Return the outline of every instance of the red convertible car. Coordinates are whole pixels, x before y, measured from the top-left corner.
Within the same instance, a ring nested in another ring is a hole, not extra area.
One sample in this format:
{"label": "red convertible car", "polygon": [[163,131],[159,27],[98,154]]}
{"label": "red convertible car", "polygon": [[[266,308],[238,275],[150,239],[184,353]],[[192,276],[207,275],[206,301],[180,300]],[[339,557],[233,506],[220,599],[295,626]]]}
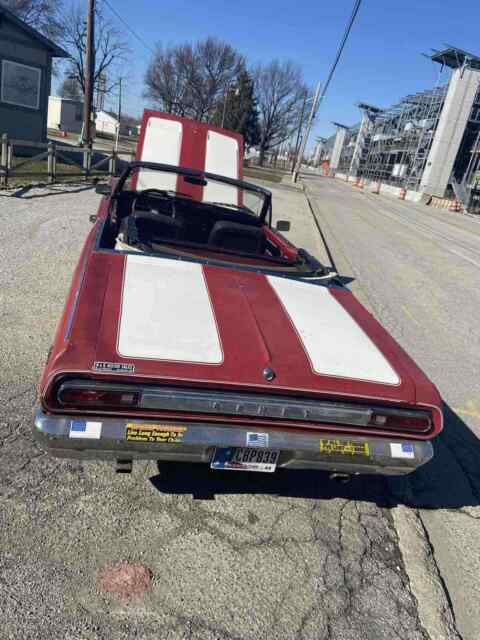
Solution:
{"label": "red convertible car", "polygon": [[[76,269],[68,298],[41,381],[34,433],[54,456],[117,460],[118,470],[129,470],[135,458],[205,463],[213,468],[270,472],[279,467],[294,469],[325,469],[338,474],[407,474],[432,458],[432,440],[442,429],[442,403],[435,387],[402,349],[342,283],[334,272],[285,239],[286,222],[272,229],[271,192],[244,181],[177,166],[133,161],[113,187],[100,186],[104,195]],[[173,188],[155,188],[157,175]]]}

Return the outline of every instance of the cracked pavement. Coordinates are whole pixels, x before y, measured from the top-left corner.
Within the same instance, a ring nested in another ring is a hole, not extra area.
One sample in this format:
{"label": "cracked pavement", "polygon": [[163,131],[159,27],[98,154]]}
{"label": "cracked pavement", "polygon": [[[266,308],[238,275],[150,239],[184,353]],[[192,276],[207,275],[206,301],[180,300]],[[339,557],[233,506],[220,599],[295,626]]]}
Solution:
{"label": "cracked pavement", "polygon": [[[471,640],[478,640],[480,625],[480,526],[480,465],[480,383],[478,357],[480,350],[480,332],[476,318],[480,304],[480,219],[358,190],[343,181],[311,176],[305,180],[314,215],[324,231],[341,273],[351,280],[349,286],[370,311],[375,315],[437,385],[444,401],[445,429],[435,443],[435,457],[432,462],[406,478],[389,481],[391,496],[398,502],[415,510],[428,550],[426,568],[430,567],[430,574],[420,575],[415,565],[409,566],[410,547],[415,537],[415,523],[408,529],[396,520],[410,517],[404,511],[393,510],[396,525],[404,530],[400,545],[422,615],[432,623],[429,608],[432,598],[431,588],[427,589],[432,573],[437,573],[443,595],[438,603],[440,617],[444,622],[443,635]],[[439,624],[432,624],[436,632]]]}
{"label": "cracked pavement", "polygon": [[[440,472],[437,467],[409,482],[366,477],[341,486],[322,473],[282,471],[272,476],[211,472],[205,466],[137,463],[131,476],[115,475],[111,464],[55,460],[42,453],[32,436],[32,415],[37,381],[83,240],[89,228],[88,215],[95,211],[99,198],[90,190],[68,193],[54,188],[31,190],[20,198],[0,194],[0,314],[2,338],[0,342],[0,600],[3,605],[0,639],[101,639],[105,638],[255,640],[259,639],[412,640],[432,638],[420,618],[425,618],[422,575],[428,575],[439,599],[445,596],[440,573],[424,554],[416,564],[420,580],[408,568],[415,545],[411,544],[410,555],[401,546],[412,531],[403,519],[398,527],[399,508],[416,515],[419,499],[431,515],[438,511],[435,482]],[[124,559],[145,564],[153,573],[153,588],[141,601],[124,604],[96,590],[97,573],[107,564]],[[295,223],[290,234],[317,254],[320,246],[314,223],[301,192],[276,186],[273,197],[283,218],[289,212]],[[478,516],[473,497],[467,505],[463,485],[457,484],[441,517],[458,518],[459,505],[473,527]],[[453,449],[466,449],[458,458],[472,476],[476,460],[463,438]],[[446,438],[442,460],[457,470],[447,447],[454,446]],[[455,638],[455,626],[444,624],[440,632]],[[421,530],[417,532],[425,550],[432,549]],[[443,614],[446,619],[451,613],[447,601]]]}

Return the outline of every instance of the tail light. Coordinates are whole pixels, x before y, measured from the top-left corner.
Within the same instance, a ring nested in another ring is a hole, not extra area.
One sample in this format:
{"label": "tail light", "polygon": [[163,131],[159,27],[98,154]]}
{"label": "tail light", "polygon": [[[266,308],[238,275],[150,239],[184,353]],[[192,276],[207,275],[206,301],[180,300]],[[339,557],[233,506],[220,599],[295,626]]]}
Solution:
{"label": "tail light", "polygon": [[322,424],[334,424],[362,429],[367,428],[380,431],[419,434],[428,432],[432,427],[432,414],[425,410],[408,409],[362,404],[341,403],[330,401],[317,401],[287,397],[245,394],[215,390],[195,389],[184,389],[173,387],[155,387],[133,388],[126,385],[97,383],[85,380],[71,380],[63,383],[57,391],[57,401],[63,407],[83,409],[118,410],[136,408],[157,413],[163,411],[224,416],[229,416],[251,420],[258,419],[297,423],[302,422]]}
{"label": "tail light", "polygon": [[384,410],[375,408],[369,421],[368,426],[385,430],[412,432],[417,432],[422,433],[429,430],[432,423],[430,414],[425,411],[418,411],[387,409]]}
{"label": "tail light", "polygon": [[140,393],[126,390],[108,390],[94,389],[70,387],[63,384],[58,393],[58,400],[61,405],[76,406],[74,407],[111,408],[134,407],[139,405]]}

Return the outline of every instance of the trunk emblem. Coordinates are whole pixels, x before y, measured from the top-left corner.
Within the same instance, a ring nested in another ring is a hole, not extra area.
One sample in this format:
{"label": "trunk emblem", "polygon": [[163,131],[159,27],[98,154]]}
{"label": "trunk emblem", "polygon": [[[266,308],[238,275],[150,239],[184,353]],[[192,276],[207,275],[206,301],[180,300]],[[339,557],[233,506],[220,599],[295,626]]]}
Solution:
{"label": "trunk emblem", "polygon": [[267,367],[263,369],[263,374],[264,378],[268,381],[272,381],[275,377],[275,373],[272,368],[268,367]]}
{"label": "trunk emblem", "polygon": [[93,370],[98,371],[105,371],[121,373],[130,373],[135,371],[135,367],[133,364],[125,363],[101,362],[95,361],[93,366]]}

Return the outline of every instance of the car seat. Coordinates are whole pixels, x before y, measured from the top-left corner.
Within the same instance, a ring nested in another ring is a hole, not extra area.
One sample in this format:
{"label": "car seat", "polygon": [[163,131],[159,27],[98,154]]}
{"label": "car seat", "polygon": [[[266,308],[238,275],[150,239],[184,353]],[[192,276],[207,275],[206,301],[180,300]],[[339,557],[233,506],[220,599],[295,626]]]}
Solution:
{"label": "car seat", "polygon": [[209,235],[208,244],[225,249],[233,250],[250,253],[263,254],[265,250],[266,243],[266,239],[262,229],[256,226],[252,226],[228,221],[217,221],[213,227]]}

